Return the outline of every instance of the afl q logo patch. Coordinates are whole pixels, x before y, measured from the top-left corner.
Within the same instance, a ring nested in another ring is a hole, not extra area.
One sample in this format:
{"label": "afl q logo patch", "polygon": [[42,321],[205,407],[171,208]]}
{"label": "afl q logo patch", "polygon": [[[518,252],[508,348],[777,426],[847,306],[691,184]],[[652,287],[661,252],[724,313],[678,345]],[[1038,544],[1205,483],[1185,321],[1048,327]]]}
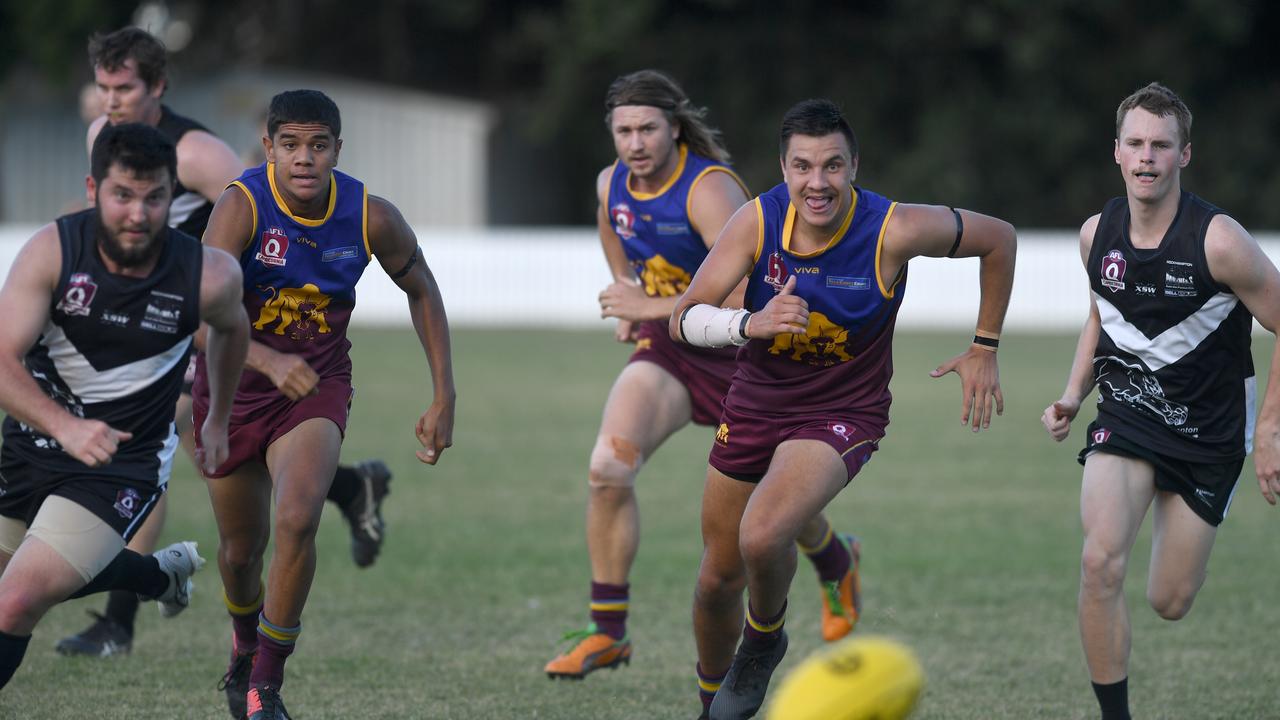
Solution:
{"label": "afl q logo patch", "polygon": [[850,440],[850,435],[854,428],[844,423],[836,422],[828,422],[828,428],[829,430],[847,442]]}
{"label": "afl q logo patch", "polygon": [[769,257],[767,263],[767,271],[764,281],[774,288],[775,293],[780,293],[789,276],[788,268],[779,253],[773,252]]}
{"label": "afl q logo patch", "polygon": [[254,258],[269,266],[282,267],[286,265],[286,256],[289,246],[289,238],[282,230],[273,227],[263,232],[261,238],[260,249]]}
{"label": "afl q logo patch", "polygon": [[1094,431],[1092,435],[1093,444],[1098,445],[1105,444],[1111,435],[1111,431],[1105,428],[1101,428]]}
{"label": "afl q logo patch", "polygon": [[614,225],[615,231],[620,237],[630,239],[636,237],[635,228],[635,214],[626,203],[620,203],[611,208],[610,212]]}
{"label": "afl q logo patch", "polygon": [[1124,276],[1127,264],[1122,254],[1119,250],[1112,250],[1102,259],[1101,270],[1101,284],[1115,292],[1125,289]]}
{"label": "afl q logo patch", "polygon": [[122,518],[132,519],[140,504],[141,498],[138,492],[131,488],[118,491],[116,502],[115,501],[114,508]]}
{"label": "afl q logo patch", "polygon": [[68,315],[88,316],[90,312],[90,306],[96,293],[97,286],[88,273],[74,273],[69,278],[66,291],[56,307],[57,310]]}

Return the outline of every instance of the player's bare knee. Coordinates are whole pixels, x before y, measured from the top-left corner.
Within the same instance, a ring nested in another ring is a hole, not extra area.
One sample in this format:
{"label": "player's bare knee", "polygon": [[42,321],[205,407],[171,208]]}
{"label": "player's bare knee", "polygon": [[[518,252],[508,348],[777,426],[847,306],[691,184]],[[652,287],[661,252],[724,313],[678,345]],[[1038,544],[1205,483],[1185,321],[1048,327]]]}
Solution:
{"label": "player's bare knee", "polygon": [[14,586],[0,592],[0,631],[12,634],[23,635],[28,634],[47,610],[56,602],[52,599],[45,598],[30,588]]}
{"label": "player's bare knee", "polygon": [[307,507],[282,507],[277,504],[276,517],[276,537],[278,542],[283,538],[290,538],[301,540],[312,538],[316,535],[319,526],[322,506],[318,509]]}
{"label": "player's bare knee", "polygon": [[1175,621],[1182,619],[1190,612],[1199,588],[1199,583],[1193,586],[1189,584],[1181,587],[1148,587],[1147,596],[1148,602],[1158,616],[1166,620]]}
{"label": "player's bare knee", "polygon": [[623,437],[603,434],[598,437],[591,454],[589,466],[589,486],[593,491],[600,490],[620,489],[629,490],[634,487],[636,475],[644,461],[643,453],[637,445]]}
{"label": "player's bare knee", "polygon": [[739,601],[747,583],[745,572],[726,571],[708,566],[705,562],[700,571],[695,587],[695,603],[706,610],[717,611],[730,607]]}
{"label": "player's bare knee", "polygon": [[1081,584],[1083,589],[1096,594],[1110,594],[1119,592],[1122,586],[1126,570],[1125,558],[1123,554],[1111,552],[1102,547],[1086,543],[1081,560]]}
{"label": "player's bare knee", "polygon": [[255,540],[229,540],[224,537],[219,547],[219,556],[221,566],[237,577],[249,576],[260,572],[261,561],[266,548],[266,542],[259,542]]}
{"label": "player's bare knee", "polygon": [[794,538],[777,531],[771,527],[756,524],[749,527],[744,525],[740,530],[739,537],[739,544],[743,560],[749,565],[754,566],[764,564],[772,564],[783,554],[794,551]]}

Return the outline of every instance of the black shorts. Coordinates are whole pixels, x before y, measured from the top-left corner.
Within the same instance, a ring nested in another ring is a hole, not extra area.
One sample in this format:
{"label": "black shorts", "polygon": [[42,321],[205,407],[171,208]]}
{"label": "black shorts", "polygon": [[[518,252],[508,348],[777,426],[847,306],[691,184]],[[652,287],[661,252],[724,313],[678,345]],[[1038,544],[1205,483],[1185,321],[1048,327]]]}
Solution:
{"label": "black shorts", "polygon": [[1089,454],[1098,451],[1146,461],[1153,466],[1155,485],[1158,489],[1179,494],[1194,512],[1212,526],[1218,527],[1227,515],[1244,462],[1244,458],[1216,463],[1193,462],[1157,453],[1123,437],[1095,421],[1088,426],[1086,445],[1077,458],[1083,466]]}
{"label": "black shorts", "polygon": [[57,495],[72,501],[92,512],[129,542],[158,502],[165,488],[121,477],[53,472],[27,463],[9,461],[0,470],[0,515],[18,520],[30,527],[46,498],[51,495]]}

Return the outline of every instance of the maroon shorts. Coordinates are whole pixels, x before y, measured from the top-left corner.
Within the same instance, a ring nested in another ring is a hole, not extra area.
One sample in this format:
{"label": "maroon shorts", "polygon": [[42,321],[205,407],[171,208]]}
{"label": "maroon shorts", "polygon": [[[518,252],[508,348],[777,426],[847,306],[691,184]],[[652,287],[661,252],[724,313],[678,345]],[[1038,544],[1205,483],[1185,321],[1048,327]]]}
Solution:
{"label": "maroon shorts", "polygon": [[[314,418],[330,419],[344,436],[354,390],[347,375],[322,378],[317,385],[318,392],[296,402],[290,401],[280,393],[267,405],[256,404],[251,413],[234,413],[229,426],[228,438],[229,452],[227,460],[208,477],[225,477],[245,463],[255,460],[265,465],[267,450],[272,443],[306,420]],[[208,411],[208,398],[197,393],[194,397],[193,411],[196,445],[200,446],[200,430]]]}
{"label": "maroon shorts", "polygon": [[708,461],[712,467],[731,478],[748,482],[759,482],[768,470],[776,448],[784,441],[802,439],[818,440],[831,446],[843,458],[850,481],[877,449],[885,429],[882,424],[835,414],[763,417],[725,408]]}
{"label": "maroon shorts", "polygon": [[693,423],[709,426],[716,425],[721,415],[723,401],[736,368],[737,348],[706,349],[680,344],[671,339],[665,321],[647,321],[641,324],[635,349],[628,362],[644,361],[659,365],[683,384],[691,397]]}

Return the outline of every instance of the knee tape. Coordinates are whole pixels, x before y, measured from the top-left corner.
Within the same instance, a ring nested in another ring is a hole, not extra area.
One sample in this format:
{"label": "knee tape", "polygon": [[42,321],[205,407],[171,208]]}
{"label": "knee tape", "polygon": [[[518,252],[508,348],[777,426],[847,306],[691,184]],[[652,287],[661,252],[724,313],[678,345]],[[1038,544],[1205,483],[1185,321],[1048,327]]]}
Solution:
{"label": "knee tape", "polygon": [[27,534],[37,538],[52,548],[70,564],[88,583],[114,559],[125,546],[124,538],[100,518],[79,504],[60,496],[50,495],[44,501]]}
{"label": "knee tape", "polygon": [[599,435],[590,457],[589,487],[634,487],[635,478],[644,460],[643,455],[638,446],[626,439],[618,436]]}

